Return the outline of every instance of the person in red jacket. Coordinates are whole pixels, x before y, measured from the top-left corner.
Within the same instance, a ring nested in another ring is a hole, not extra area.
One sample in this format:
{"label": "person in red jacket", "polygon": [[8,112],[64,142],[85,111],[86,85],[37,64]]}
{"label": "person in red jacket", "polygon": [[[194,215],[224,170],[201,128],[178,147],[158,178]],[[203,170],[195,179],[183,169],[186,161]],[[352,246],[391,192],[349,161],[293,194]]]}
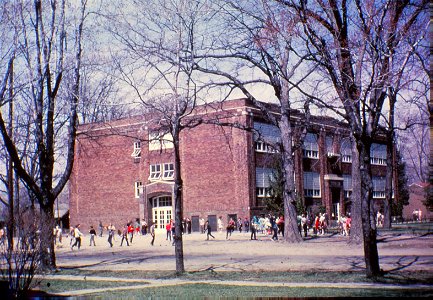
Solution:
{"label": "person in red jacket", "polygon": [[166,240],[168,240],[172,241],[171,229],[172,227],[172,220],[170,220],[166,225]]}
{"label": "person in red jacket", "polygon": [[128,235],[130,239],[130,243],[132,243],[134,232],[134,225],[133,227],[132,223],[128,223],[128,227],[127,229]]}

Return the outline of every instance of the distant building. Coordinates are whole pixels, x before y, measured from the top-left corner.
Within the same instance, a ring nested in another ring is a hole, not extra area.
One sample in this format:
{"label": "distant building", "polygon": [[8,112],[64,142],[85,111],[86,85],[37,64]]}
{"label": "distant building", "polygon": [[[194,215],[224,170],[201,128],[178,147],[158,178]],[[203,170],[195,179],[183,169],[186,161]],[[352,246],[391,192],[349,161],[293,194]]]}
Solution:
{"label": "distant building", "polygon": [[[173,218],[174,204],[172,200],[174,165],[172,156],[173,146],[168,135],[160,136],[159,140],[153,139],[157,134],[155,125],[162,117],[149,114],[107,123],[86,124],[79,127],[73,173],[70,180],[70,224],[97,225],[100,219],[104,224],[114,223],[116,227],[137,218],[155,222],[157,230],[163,230],[166,223]],[[199,219],[203,217],[216,229],[217,220],[221,215],[225,223],[230,219],[247,218],[265,213],[264,199],[268,196],[275,164],[276,143],[280,141],[279,129],[265,121],[259,109],[244,99],[228,101],[214,109],[207,108],[208,117],[216,116],[225,122],[235,122],[253,130],[249,130],[206,124],[182,132],[180,146],[184,198],[183,209],[184,216],[192,219],[192,231],[199,231]],[[350,211],[352,186],[351,169],[352,152],[348,125],[329,117],[312,117],[309,131],[300,147],[293,153],[296,190],[311,215],[319,211],[319,207],[324,207],[331,219]],[[373,198],[379,201],[385,198],[386,146],[378,142],[372,145],[371,158],[373,177]],[[298,111],[292,111],[291,118],[293,126],[299,125],[305,117]],[[203,109],[197,108],[196,116],[203,113]],[[299,144],[296,133],[293,144]],[[277,106],[270,105],[277,115]]]}
{"label": "distant building", "polygon": [[429,187],[429,183],[417,182],[419,183],[414,183],[409,186],[409,204],[403,208],[403,218],[406,220],[420,221],[421,220],[433,220],[433,212],[429,211],[426,207],[423,202],[425,201],[427,193],[427,188]]}

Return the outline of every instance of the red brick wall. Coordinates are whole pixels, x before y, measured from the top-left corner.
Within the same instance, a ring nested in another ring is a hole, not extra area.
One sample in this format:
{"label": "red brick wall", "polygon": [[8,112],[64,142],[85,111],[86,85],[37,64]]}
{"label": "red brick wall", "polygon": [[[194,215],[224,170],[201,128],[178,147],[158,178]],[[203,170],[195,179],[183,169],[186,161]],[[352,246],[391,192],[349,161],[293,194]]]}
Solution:
{"label": "red brick wall", "polygon": [[70,217],[71,225],[82,224],[82,229],[87,230],[90,225],[98,226],[100,220],[106,225],[112,222],[116,228],[138,217],[138,203],[134,193],[134,182],[140,180],[140,171],[141,165],[133,162],[132,153],[134,139],[117,135],[109,135],[92,139],[82,136],[77,139],[76,157],[72,176],[70,182]]}

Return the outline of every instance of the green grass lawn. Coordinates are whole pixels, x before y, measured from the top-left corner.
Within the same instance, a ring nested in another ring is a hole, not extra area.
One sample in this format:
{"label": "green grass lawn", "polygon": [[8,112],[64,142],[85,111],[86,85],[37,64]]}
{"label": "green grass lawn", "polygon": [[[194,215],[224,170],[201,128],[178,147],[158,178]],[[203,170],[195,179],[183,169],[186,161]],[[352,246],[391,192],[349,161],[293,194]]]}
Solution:
{"label": "green grass lawn", "polygon": [[[372,281],[366,278],[364,272],[232,272],[220,272],[208,271],[187,273],[177,278],[190,281],[215,280],[220,284],[200,283],[189,283],[173,286],[141,288],[136,289],[133,285],[144,284],[137,282],[122,282],[115,278],[142,279],[171,279],[176,277],[175,272],[156,272],[134,271],[123,272],[109,271],[102,272],[92,271],[69,270],[60,272],[61,275],[96,276],[112,277],[114,281],[76,280],[42,280],[39,289],[50,294],[67,291],[106,288],[107,291],[89,294],[85,296],[105,298],[109,297],[136,298],[174,298],[181,299],[233,297],[239,298],[264,297],[421,297],[433,297],[433,289],[405,289],[403,285],[412,284],[428,284],[433,281],[433,275],[428,272],[402,272],[386,275],[379,280],[380,283],[388,284],[387,288],[350,288],[344,287],[340,288],[306,287],[302,288],[250,286],[242,286],[230,285],[229,281],[301,283],[372,283]],[[122,286],[127,288],[120,291],[113,291],[107,289]]]}

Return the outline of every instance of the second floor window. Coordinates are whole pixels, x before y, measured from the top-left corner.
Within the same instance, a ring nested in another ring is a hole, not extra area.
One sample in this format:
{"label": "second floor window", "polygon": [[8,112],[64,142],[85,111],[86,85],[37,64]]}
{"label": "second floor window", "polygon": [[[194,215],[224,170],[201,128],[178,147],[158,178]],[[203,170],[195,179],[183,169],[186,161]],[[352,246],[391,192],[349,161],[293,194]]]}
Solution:
{"label": "second floor window", "polygon": [[174,164],[172,163],[164,163],[163,166],[163,179],[173,179],[174,177]]}
{"label": "second floor window", "polygon": [[351,163],[352,161],[352,147],[351,143],[350,138],[343,138],[341,141],[341,147],[340,145],[341,151],[341,158],[343,163]]}
{"label": "second floor window", "polygon": [[150,165],[150,171],[149,180],[160,180],[158,179],[167,180],[172,180],[174,177],[174,164],[172,163],[165,163],[161,164],[156,164]]}
{"label": "second floor window", "polygon": [[280,141],[280,131],[278,127],[273,125],[259,122],[254,122],[254,127],[255,133],[254,131],[255,148],[256,152],[273,153],[279,152],[277,148]]}
{"label": "second floor window", "polygon": [[311,158],[316,159],[319,157],[319,151],[317,139],[317,134],[307,133],[304,139],[303,148],[303,156],[307,158]]}
{"label": "second floor window", "polygon": [[161,175],[161,166],[160,164],[156,164],[154,165],[150,165],[150,174],[149,179],[152,180],[160,179]]}
{"label": "second floor window", "polygon": [[370,156],[370,163],[373,165],[386,165],[386,155],[387,157],[386,149],[386,145],[378,144],[374,143],[371,145]]}

